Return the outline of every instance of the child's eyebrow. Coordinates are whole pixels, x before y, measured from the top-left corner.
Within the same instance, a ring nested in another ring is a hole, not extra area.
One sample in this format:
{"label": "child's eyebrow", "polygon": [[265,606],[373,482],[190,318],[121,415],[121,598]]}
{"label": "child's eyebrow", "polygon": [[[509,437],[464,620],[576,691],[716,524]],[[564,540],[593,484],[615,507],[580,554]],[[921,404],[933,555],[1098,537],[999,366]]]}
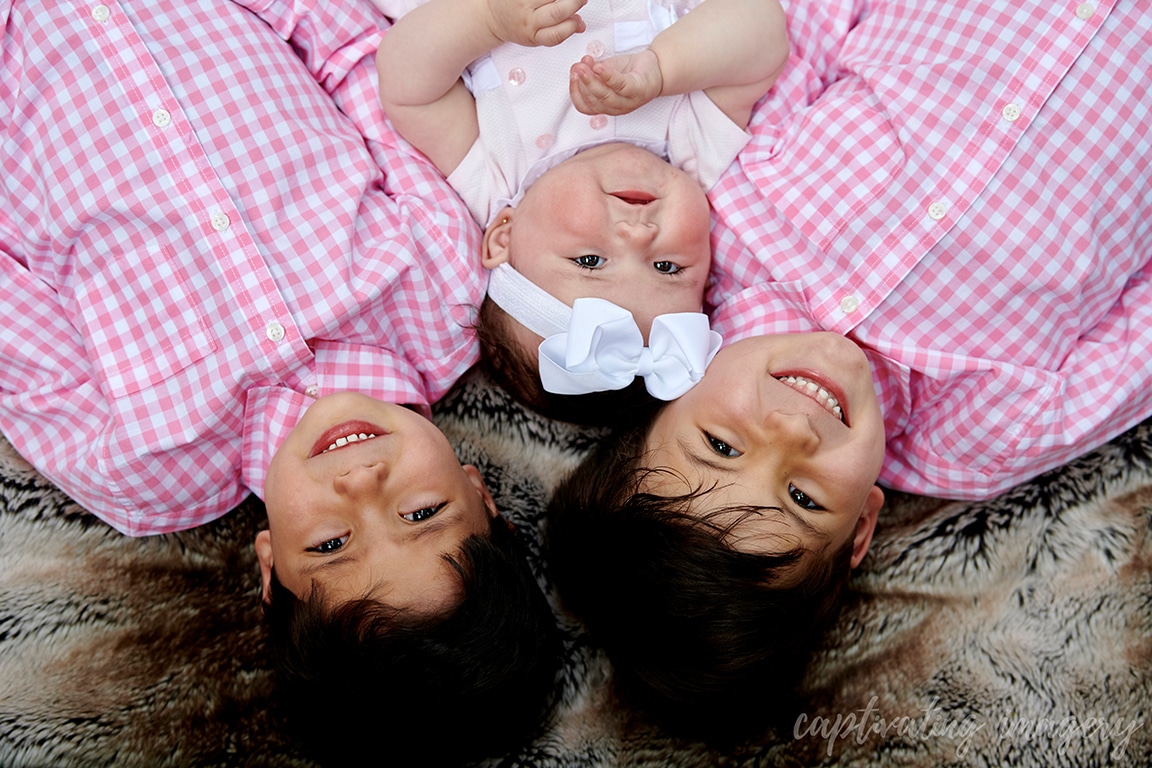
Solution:
{"label": "child's eyebrow", "polygon": [[312,577],[322,572],[330,570],[347,564],[354,563],[358,558],[352,554],[342,554],[331,558],[326,558],[315,563],[304,566],[301,572],[303,576]]}
{"label": "child's eyebrow", "polygon": [[410,538],[411,541],[417,541],[444,530],[454,523],[461,513],[461,508],[453,504],[449,504],[438,514],[422,525],[417,528]]}
{"label": "child's eyebrow", "polygon": [[710,469],[715,472],[729,474],[735,472],[736,468],[730,464],[711,459],[711,457],[704,455],[689,447],[689,440],[680,436],[675,440],[681,451],[690,462],[698,466]]}

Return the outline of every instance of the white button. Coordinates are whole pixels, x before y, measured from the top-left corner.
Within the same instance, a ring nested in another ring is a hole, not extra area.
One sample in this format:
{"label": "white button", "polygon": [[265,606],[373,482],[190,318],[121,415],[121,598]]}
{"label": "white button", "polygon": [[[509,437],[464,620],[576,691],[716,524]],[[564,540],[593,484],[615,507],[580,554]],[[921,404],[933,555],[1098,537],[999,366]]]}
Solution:
{"label": "white button", "polygon": [[538,148],[546,151],[554,144],[554,136],[548,132],[537,136],[535,143]]}
{"label": "white button", "polygon": [[1075,12],[1078,18],[1085,20],[1090,19],[1094,14],[1094,6],[1090,3],[1082,3],[1076,7]]}
{"label": "white button", "polygon": [[319,390],[317,385],[313,384],[306,387],[305,392],[306,396],[313,398],[317,398]]}
{"label": "white button", "polygon": [[169,112],[163,109],[156,109],[152,116],[152,122],[158,127],[165,128],[171,123],[171,116]]}
{"label": "white button", "polygon": [[509,71],[508,76],[508,82],[514,86],[522,84],[526,79],[526,74],[522,68],[516,67]]}
{"label": "white button", "polygon": [[1004,106],[1002,110],[1002,117],[1009,122],[1013,122],[1019,118],[1021,114],[1021,110],[1019,106],[1013,103],[1011,103]]}
{"label": "white button", "polygon": [[278,342],[284,338],[285,332],[285,328],[279,323],[274,321],[269,323],[266,328],[266,335],[268,339],[274,342]]}
{"label": "white button", "polygon": [[947,212],[946,206],[942,203],[938,202],[934,202],[928,206],[928,214],[932,219],[937,220],[944,218]]}
{"label": "white button", "polygon": [[859,307],[859,300],[854,296],[846,296],[841,300],[840,305],[841,310],[846,314],[854,313]]}
{"label": "white button", "polygon": [[230,225],[230,218],[225,214],[221,212],[217,212],[211,216],[211,224],[214,229],[218,231],[224,231],[228,229]]}
{"label": "white button", "polygon": [[94,20],[102,23],[107,21],[110,16],[110,10],[106,5],[100,4],[93,7],[91,15]]}
{"label": "white button", "polygon": [[609,121],[608,116],[601,114],[592,116],[589,120],[589,125],[594,130],[602,130],[608,125]]}
{"label": "white button", "polygon": [[603,43],[598,40],[594,40],[589,42],[586,48],[586,53],[594,58],[599,58],[603,54],[605,49]]}

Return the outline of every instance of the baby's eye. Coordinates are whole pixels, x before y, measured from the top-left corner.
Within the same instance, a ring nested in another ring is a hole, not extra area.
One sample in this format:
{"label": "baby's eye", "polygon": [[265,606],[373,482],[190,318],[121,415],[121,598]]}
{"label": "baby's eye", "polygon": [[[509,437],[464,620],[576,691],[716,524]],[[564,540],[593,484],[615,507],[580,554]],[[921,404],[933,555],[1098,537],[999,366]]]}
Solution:
{"label": "baby's eye", "polygon": [[715,452],[727,458],[736,458],[743,454],[724,441],[710,434],[704,433],[711,449]]}
{"label": "baby's eye", "polygon": [[599,255],[591,254],[585,254],[572,260],[580,267],[588,269],[599,269],[604,265],[605,259]]}
{"label": "baby's eye", "polygon": [[411,522],[421,522],[435,516],[448,502],[441,502],[438,504],[418,509],[412,512],[401,515],[402,518]]}
{"label": "baby's eye", "polygon": [[789,486],[789,494],[795,503],[804,509],[814,511],[825,511],[824,507],[818,503],[797,487],[790,483]]}
{"label": "baby's eye", "polygon": [[681,267],[673,262],[669,261],[656,261],[653,265],[655,269],[659,272],[667,274],[675,274],[681,271]]}
{"label": "baby's eye", "polygon": [[347,540],[347,536],[343,536],[323,541],[315,546],[306,548],[306,551],[324,554],[329,554],[335,552],[344,546]]}

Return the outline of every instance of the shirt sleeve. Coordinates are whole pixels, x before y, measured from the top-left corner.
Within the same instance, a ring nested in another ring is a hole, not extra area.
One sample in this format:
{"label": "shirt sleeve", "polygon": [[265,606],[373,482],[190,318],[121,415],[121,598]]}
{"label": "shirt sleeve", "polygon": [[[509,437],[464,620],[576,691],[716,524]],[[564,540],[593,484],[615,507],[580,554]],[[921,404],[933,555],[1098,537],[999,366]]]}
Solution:
{"label": "shirt sleeve", "polygon": [[670,163],[683,170],[699,182],[706,191],[710,190],[748,142],[750,135],[736,124],[701,90],[681,96],[673,108],[669,123],[668,142]]}
{"label": "shirt sleeve", "polygon": [[76,501],[123,532],[129,532],[121,501],[111,482],[91,483],[90,477],[106,475],[101,466],[102,435],[111,423],[109,406],[100,389],[82,339],[65,314],[53,289],[29,273],[15,256],[0,251],[0,316],[5,317],[5,331],[0,336],[0,429],[11,444],[54,484],[67,489]]}
{"label": "shirt sleeve", "polygon": [[335,94],[346,77],[366,56],[373,57],[380,40],[381,31],[389,24],[367,0],[293,2],[286,0],[241,0],[237,3],[258,15],[280,37],[290,43],[315,80],[330,94]]}
{"label": "shirt sleeve", "polygon": [[951,498],[980,499],[996,495],[1021,482],[1067,462],[1127,430],[1146,417],[1152,380],[1152,280],[1146,267],[1129,278],[1124,291],[1101,320],[1078,338],[1059,367],[1052,372],[993,360],[980,367],[970,360],[973,371],[940,376],[937,384],[926,383],[924,371],[912,374],[921,378],[913,387],[915,401],[909,407],[902,432],[890,435],[887,461],[880,481],[911,492]]}
{"label": "shirt sleeve", "polygon": [[[1152,392],[1152,270],[1146,266],[1130,278],[1120,298],[1100,321],[1080,338],[1057,372],[1060,386],[1031,428],[1022,433],[1019,451],[1009,454],[1003,471],[1011,478],[1027,473],[1035,474],[1057,466],[1083,453],[1084,446],[1101,444],[1141,421],[1147,413]],[[1002,489],[994,484],[984,496]]]}

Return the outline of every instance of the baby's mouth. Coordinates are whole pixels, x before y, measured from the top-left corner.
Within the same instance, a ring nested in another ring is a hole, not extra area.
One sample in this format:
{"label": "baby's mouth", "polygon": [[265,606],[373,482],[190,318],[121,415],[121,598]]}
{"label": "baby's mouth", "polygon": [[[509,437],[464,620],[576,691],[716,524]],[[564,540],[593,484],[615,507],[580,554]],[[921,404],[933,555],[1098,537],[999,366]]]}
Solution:
{"label": "baby's mouth", "polygon": [[643,192],[631,190],[622,191],[611,193],[616,198],[633,205],[646,205],[656,200],[655,196]]}
{"label": "baby's mouth", "polygon": [[783,376],[777,376],[776,379],[813,400],[842,423],[846,423],[842,407],[838,398],[820,384],[806,377],[792,374]]}

